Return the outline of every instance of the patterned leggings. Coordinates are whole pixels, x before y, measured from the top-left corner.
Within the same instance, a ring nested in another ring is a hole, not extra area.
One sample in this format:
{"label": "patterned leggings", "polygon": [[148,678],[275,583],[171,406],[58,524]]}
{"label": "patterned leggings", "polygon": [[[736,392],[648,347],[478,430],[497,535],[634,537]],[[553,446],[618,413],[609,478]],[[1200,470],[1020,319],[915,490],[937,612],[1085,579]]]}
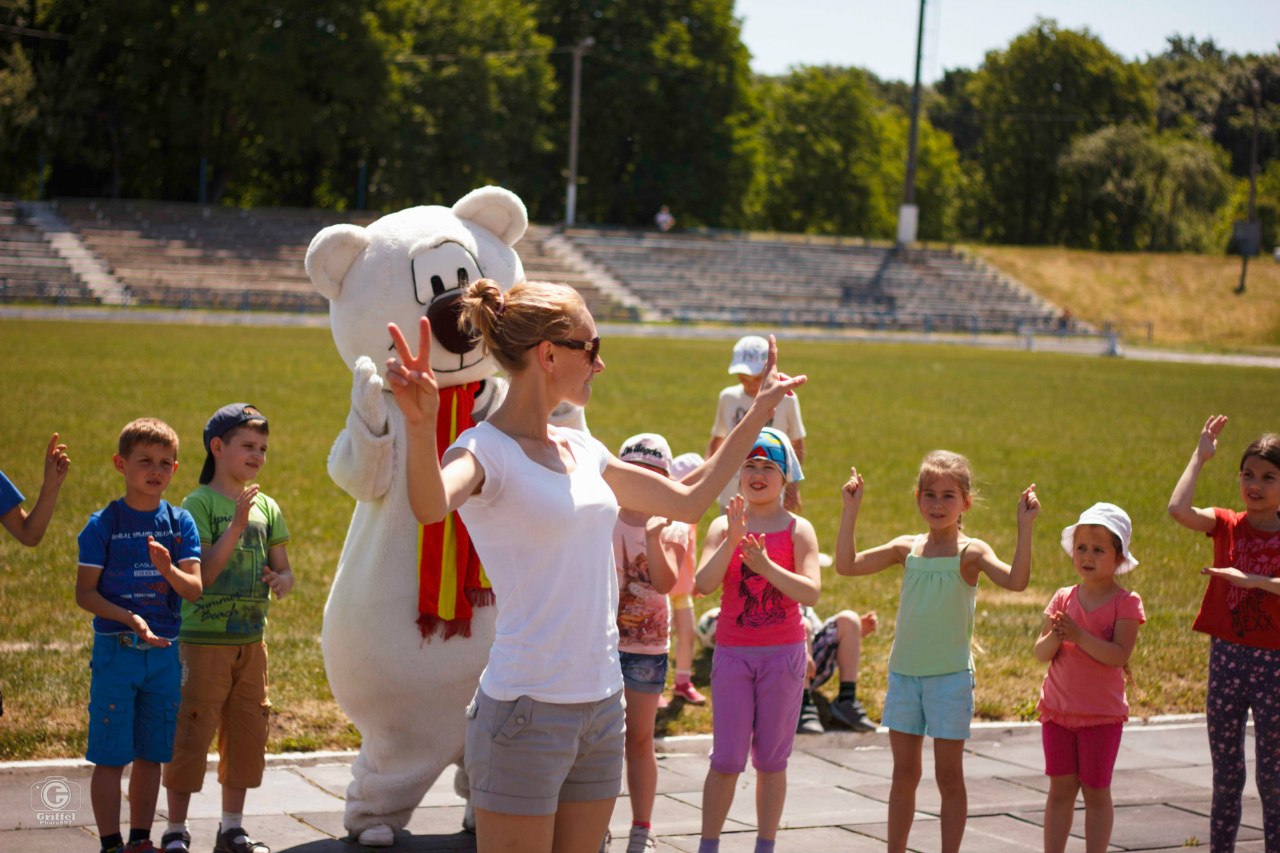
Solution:
{"label": "patterned leggings", "polygon": [[1213,768],[1213,789],[1211,823],[1211,853],[1233,853],[1242,810],[1241,805],[1246,776],[1245,736],[1248,711],[1253,709],[1256,749],[1256,781],[1263,809],[1266,853],[1280,853],[1280,650],[1250,647],[1214,638],[1211,645],[1206,715]]}

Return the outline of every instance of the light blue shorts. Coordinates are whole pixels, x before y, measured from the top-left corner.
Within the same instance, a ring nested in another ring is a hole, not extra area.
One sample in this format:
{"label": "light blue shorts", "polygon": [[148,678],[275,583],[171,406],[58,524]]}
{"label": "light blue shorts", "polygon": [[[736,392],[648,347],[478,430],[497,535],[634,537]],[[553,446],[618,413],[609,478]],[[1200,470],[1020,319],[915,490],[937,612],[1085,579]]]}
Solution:
{"label": "light blue shorts", "polygon": [[969,740],[971,723],[974,711],[974,677],[972,671],[963,671],[934,676],[909,676],[890,671],[888,678],[888,686],[882,713],[882,725],[894,731],[942,739]]}

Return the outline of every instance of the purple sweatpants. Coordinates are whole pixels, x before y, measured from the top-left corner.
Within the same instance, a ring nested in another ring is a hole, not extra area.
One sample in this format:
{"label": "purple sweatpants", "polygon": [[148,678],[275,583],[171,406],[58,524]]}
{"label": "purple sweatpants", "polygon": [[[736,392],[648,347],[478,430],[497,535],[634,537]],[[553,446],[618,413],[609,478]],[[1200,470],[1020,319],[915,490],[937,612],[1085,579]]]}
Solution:
{"label": "purple sweatpants", "polygon": [[717,645],[714,653],[711,678],[713,724],[713,745],[710,757],[711,768],[719,773],[736,774],[744,771],[749,753],[753,765],[759,772],[778,772],[785,769],[793,744],[805,681],[807,657],[804,642],[792,644],[760,647]]}

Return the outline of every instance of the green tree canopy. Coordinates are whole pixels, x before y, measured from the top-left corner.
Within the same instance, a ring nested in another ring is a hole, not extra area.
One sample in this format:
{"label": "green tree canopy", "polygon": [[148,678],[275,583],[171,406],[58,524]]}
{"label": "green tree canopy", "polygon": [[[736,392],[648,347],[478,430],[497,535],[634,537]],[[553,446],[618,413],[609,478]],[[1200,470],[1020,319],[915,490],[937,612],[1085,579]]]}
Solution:
{"label": "green tree canopy", "polygon": [[1043,20],[1013,40],[1007,49],[990,52],[969,85],[970,94],[983,122],[977,157],[984,176],[985,194],[978,207],[989,239],[1017,243],[1057,243],[1062,239],[1064,226],[1063,190],[1058,167],[1059,158],[1076,136],[1119,122],[1152,123],[1155,104],[1153,83],[1138,67],[1126,63],[1090,33],[1059,28],[1055,21]]}

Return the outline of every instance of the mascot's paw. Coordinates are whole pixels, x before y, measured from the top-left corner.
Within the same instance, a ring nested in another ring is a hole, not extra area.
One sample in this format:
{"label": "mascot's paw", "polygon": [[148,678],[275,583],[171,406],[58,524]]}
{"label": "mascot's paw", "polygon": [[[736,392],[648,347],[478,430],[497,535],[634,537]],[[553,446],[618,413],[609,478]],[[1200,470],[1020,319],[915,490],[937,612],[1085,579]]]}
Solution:
{"label": "mascot's paw", "polygon": [[474,806],[468,801],[465,807],[463,816],[462,825],[463,830],[474,835],[476,831],[476,819]]}
{"label": "mascot's paw", "polygon": [[394,831],[389,825],[379,825],[366,829],[358,835],[358,843],[364,846],[373,847],[391,847],[396,837]]}
{"label": "mascot's paw", "polygon": [[383,381],[374,362],[367,356],[360,356],[354,364],[351,406],[354,411],[374,436],[381,436],[386,433],[388,412]]}

